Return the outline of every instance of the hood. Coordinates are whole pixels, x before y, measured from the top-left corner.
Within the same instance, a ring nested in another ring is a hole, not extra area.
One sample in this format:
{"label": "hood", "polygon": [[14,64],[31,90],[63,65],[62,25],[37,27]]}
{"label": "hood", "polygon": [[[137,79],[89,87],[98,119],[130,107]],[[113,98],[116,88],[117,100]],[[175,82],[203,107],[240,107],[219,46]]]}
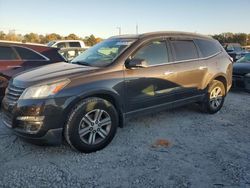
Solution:
{"label": "hood", "polygon": [[13,80],[14,85],[17,85],[21,87],[25,87],[50,80],[54,80],[66,78],[70,78],[79,74],[84,75],[82,74],[87,74],[93,72],[100,68],[94,67],[85,66],[74,64],[67,63],[61,62],[63,63],[56,63],[29,70],[29,71],[24,72],[16,76]]}
{"label": "hood", "polygon": [[234,63],[233,66],[233,74],[238,75],[244,75],[248,73],[250,73],[250,63],[244,62],[242,63]]}

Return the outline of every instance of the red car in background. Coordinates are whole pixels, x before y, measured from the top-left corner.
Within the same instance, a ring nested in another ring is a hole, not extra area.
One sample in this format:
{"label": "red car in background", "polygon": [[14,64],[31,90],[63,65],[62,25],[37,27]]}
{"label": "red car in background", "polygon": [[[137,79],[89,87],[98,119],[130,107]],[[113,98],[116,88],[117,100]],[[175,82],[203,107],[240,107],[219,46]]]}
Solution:
{"label": "red car in background", "polygon": [[0,42],[0,100],[3,98],[5,90],[8,84],[8,80],[12,77],[21,72],[24,71],[37,67],[53,63],[61,62],[66,61],[63,56],[62,57],[58,51],[60,49],[45,46],[32,44],[14,43],[4,42]]}

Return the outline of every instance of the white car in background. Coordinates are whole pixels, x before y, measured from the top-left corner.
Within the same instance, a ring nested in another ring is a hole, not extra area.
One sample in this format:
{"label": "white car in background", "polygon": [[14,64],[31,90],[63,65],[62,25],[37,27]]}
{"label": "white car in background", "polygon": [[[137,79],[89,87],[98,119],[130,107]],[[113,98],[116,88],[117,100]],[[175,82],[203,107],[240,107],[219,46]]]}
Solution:
{"label": "white car in background", "polygon": [[65,48],[88,48],[83,41],[79,40],[53,40],[55,41],[50,41],[47,45],[47,46],[52,47],[56,47],[60,49]]}
{"label": "white car in background", "polygon": [[83,41],[79,40],[53,40],[55,41],[51,41],[46,45],[50,47],[55,47],[60,49],[59,52],[62,55],[69,61],[70,61],[76,57],[77,56],[84,51],[90,47],[87,47]]}

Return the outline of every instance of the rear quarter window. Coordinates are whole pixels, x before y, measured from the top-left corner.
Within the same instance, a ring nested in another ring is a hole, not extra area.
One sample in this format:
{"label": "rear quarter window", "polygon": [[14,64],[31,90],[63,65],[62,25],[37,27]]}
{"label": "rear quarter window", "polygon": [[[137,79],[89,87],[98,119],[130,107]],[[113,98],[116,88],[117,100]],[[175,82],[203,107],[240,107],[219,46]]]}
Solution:
{"label": "rear quarter window", "polygon": [[11,47],[4,46],[0,46],[0,60],[17,60],[18,58],[16,54]]}
{"label": "rear quarter window", "polygon": [[80,43],[78,42],[69,42],[69,46],[72,47],[81,47]]}
{"label": "rear quarter window", "polygon": [[199,48],[201,52],[203,57],[208,57],[216,54],[220,52],[221,51],[221,47],[220,46],[216,41],[201,39],[196,39],[195,41]]}
{"label": "rear quarter window", "polygon": [[189,60],[193,59],[197,59],[198,57],[198,53],[195,45],[193,41],[191,40],[171,40],[171,45],[174,51],[175,60],[178,61]]}
{"label": "rear quarter window", "polygon": [[45,58],[33,51],[26,48],[19,47],[15,47],[15,48],[22,60],[45,60]]}

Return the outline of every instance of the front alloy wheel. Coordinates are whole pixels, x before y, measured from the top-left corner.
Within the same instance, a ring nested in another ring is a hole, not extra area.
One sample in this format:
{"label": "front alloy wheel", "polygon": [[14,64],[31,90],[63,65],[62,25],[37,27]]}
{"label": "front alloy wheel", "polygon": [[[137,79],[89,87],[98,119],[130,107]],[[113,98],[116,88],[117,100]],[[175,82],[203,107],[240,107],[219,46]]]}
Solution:
{"label": "front alloy wheel", "polygon": [[66,140],[71,147],[83,152],[87,153],[96,151],[101,149],[108,145],[112,140],[116,132],[118,124],[118,116],[117,112],[115,108],[109,101],[99,98],[87,98],[81,102],[74,108],[69,116],[67,123],[64,130],[64,135]]}
{"label": "front alloy wheel", "polygon": [[79,135],[82,141],[87,144],[92,145],[98,144],[99,143],[105,139],[109,133],[111,128],[111,119],[109,114],[104,110],[99,109],[95,109],[87,113],[82,119],[79,125]]}

